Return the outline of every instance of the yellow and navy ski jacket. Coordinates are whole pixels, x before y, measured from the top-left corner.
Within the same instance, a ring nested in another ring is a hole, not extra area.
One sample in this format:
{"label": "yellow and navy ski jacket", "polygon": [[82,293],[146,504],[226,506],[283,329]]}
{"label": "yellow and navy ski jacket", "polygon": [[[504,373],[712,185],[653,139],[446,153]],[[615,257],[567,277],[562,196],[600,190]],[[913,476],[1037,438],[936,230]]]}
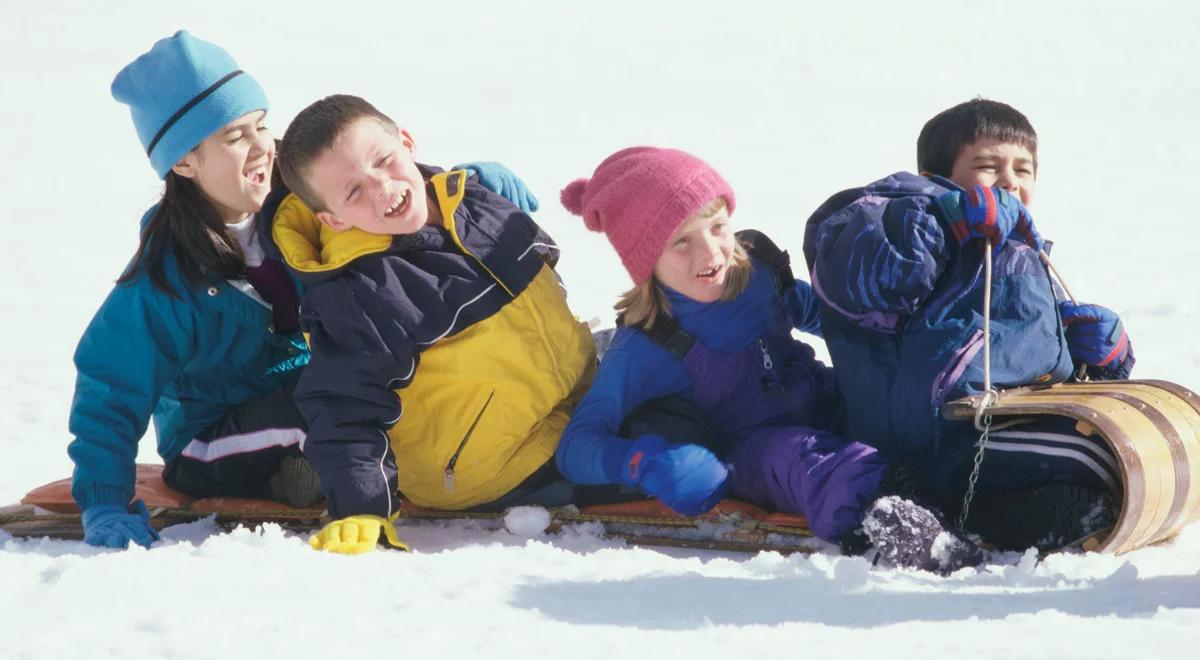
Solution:
{"label": "yellow and navy ski jacket", "polygon": [[296,399],[310,426],[304,450],[323,480],[330,514],[338,518],[358,514],[392,515],[398,505],[397,491],[419,506],[460,510],[495,500],[510,491],[552,458],[573,407],[589,386],[596,360],[590,332],[568,309],[564,290],[552,269],[558,249],[531,219],[506,200],[469,179],[466,172],[421,167],[444,219],[444,227],[426,226],[414,234],[395,236],[369,234],[357,229],[331,231],[294,195],[274,199],[272,238],[287,264],[306,287],[301,307],[301,327],[308,335],[312,358],[298,385]]}

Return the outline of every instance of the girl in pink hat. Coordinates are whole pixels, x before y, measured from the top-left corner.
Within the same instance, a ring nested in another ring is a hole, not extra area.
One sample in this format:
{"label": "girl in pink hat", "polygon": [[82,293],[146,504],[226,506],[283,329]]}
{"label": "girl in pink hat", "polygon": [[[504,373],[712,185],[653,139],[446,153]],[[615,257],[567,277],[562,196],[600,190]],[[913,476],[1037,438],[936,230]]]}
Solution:
{"label": "girl in pink hat", "polygon": [[[581,484],[620,484],[637,488],[683,514],[694,515],[708,510],[727,494],[774,511],[805,515],[817,536],[860,551],[870,547],[892,564],[947,572],[982,559],[974,546],[946,532],[934,513],[892,494],[900,481],[874,448],[839,437],[839,396],[831,369],[815,359],[812,348],[792,337],[793,329],[820,335],[817,302],[809,284],[793,279],[786,255],[759,231],[734,232],[729,221],[736,204],[732,189],[716,171],[692,155],[673,149],[632,147],[613,154],[598,166],[591,180],[575,180],[562,191],[562,205],[609,239],[635,284],[616,304],[620,324],[588,394],[578,406],[556,452],[557,466],[568,479]],[[717,442],[673,444],[653,433],[626,439],[617,436],[624,417],[644,402],[680,396],[694,400],[714,429]]]}

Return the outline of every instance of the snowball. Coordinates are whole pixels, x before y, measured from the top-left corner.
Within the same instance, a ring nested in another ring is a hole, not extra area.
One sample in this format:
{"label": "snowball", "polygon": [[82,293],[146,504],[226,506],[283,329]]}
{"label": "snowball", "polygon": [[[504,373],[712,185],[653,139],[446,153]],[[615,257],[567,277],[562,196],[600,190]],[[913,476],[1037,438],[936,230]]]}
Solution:
{"label": "snowball", "polygon": [[504,523],[507,530],[512,534],[518,536],[531,537],[540,535],[545,532],[551,523],[552,517],[549,511],[545,508],[533,506],[522,506],[509,509],[504,516]]}

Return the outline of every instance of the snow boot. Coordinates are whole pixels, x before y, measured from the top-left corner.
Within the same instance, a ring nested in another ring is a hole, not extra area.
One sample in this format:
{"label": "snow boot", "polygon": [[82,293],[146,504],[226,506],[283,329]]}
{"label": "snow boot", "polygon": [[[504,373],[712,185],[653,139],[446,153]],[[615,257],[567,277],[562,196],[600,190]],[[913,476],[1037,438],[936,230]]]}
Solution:
{"label": "snow boot", "polygon": [[320,500],[323,496],[322,484],[318,475],[308,460],[301,455],[288,455],[282,459],[279,470],[267,481],[271,499],[299,508],[310,506]]}
{"label": "snow boot", "polygon": [[1107,492],[1072,484],[1050,484],[1033,489],[1011,491],[977,490],[964,526],[969,532],[979,535],[984,541],[1000,549],[1020,551],[1033,547],[1040,551],[1053,550],[1075,543],[1093,533],[1114,526],[1118,512],[1112,496]]}
{"label": "snow boot", "polygon": [[944,512],[949,509],[950,502],[942,497],[936,496],[920,478],[920,472],[915,469],[899,463],[891,463],[885,472],[876,494],[877,498],[890,495],[898,496],[902,499],[911,501],[921,507],[928,509],[941,519]]}
{"label": "snow boot", "polygon": [[894,495],[880,497],[868,507],[861,527],[879,558],[897,567],[921,569],[945,575],[963,567],[980,565],[984,559],[982,551],[972,543],[947,530],[934,513],[910,501]]}

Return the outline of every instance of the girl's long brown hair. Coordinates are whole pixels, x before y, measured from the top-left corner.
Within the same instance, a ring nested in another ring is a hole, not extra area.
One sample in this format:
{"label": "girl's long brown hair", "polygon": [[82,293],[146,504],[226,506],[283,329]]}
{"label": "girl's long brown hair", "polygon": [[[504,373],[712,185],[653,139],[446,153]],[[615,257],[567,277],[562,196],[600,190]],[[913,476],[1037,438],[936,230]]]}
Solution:
{"label": "girl's long brown hair", "polygon": [[165,273],[165,262],[168,252],[173,252],[184,280],[189,287],[199,287],[205,284],[244,276],[245,258],[239,243],[229,233],[216,210],[192,180],[170,171],[166,175],[163,196],[153,215],[142,230],[138,247],[133,259],[117,280],[118,284],[129,283],[145,272],[155,287],[173,298],[180,298]]}

